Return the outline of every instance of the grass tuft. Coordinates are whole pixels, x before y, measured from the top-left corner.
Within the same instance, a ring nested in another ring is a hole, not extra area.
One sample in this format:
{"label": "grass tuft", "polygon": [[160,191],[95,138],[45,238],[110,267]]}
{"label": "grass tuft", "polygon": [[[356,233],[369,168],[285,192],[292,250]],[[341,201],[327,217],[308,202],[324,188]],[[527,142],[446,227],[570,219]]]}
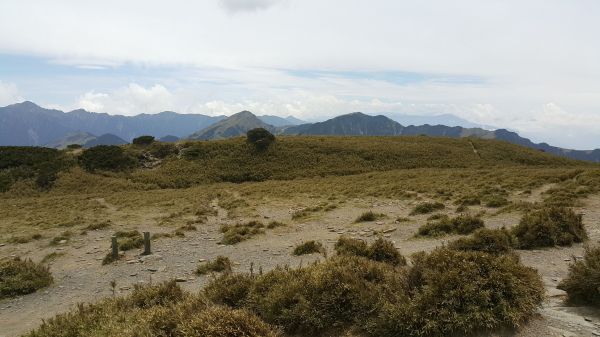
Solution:
{"label": "grass tuft", "polygon": [[0,299],[8,297],[18,296],[32,293],[39,289],[46,287],[52,283],[53,279],[48,267],[43,264],[37,264],[30,260],[23,260],[19,258],[0,260]]}
{"label": "grass tuft", "polygon": [[223,272],[228,273],[232,271],[232,264],[229,258],[224,256],[218,256],[215,260],[211,261],[205,262],[199,265],[196,270],[196,274],[200,275],[204,275],[210,272]]}

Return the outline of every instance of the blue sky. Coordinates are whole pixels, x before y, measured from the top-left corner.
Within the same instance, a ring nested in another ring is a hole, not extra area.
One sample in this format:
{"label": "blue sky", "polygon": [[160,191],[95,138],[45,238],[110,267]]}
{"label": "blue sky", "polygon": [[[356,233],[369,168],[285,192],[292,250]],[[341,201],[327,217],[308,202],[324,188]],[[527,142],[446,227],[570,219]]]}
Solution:
{"label": "blue sky", "polygon": [[600,2],[591,0],[476,1],[472,0],[443,1],[353,0],[265,0],[147,1],[5,0],[0,3],[0,106],[28,99],[44,106],[67,110],[79,108],[108,113],[129,115],[173,110],[184,113],[230,114],[246,109],[260,114],[293,115],[310,121],[356,111],[371,113],[389,112],[419,115],[453,114],[476,123],[513,129],[535,140],[572,148],[600,148],[600,45],[596,42],[600,27]]}

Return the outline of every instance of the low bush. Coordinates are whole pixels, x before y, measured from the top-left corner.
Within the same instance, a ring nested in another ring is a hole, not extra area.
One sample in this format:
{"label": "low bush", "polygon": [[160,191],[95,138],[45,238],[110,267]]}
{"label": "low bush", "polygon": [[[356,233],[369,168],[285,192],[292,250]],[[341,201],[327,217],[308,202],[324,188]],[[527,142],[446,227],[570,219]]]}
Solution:
{"label": "low bush", "polygon": [[368,247],[367,243],[363,240],[349,237],[345,236],[341,236],[335,244],[334,249],[338,255],[350,255],[368,257]]}
{"label": "low bush", "polygon": [[515,239],[510,232],[504,228],[500,229],[490,229],[482,228],[475,231],[471,237],[461,238],[450,243],[449,248],[458,250],[467,251],[471,250],[476,251],[480,251],[492,254],[504,254],[509,253],[516,244]]}
{"label": "low bush", "polygon": [[450,234],[457,234],[464,235],[469,234],[480,228],[484,227],[484,221],[479,217],[468,215],[462,215],[452,218],[445,215],[435,221],[429,222],[418,229],[417,236],[428,237],[435,237]]}
{"label": "low bush", "polygon": [[181,325],[178,330],[180,331],[182,337],[274,337],[279,336],[279,333],[255,315],[246,310],[234,310],[227,308],[214,306],[202,311],[197,315],[195,315],[188,319],[182,321]]}
{"label": "low bush", "polygon": [[196,274],[200,275],[204,275],[210,272],[223,272],[228,273],[232,271],[232,264],[229,258],[224,256],[218,256],[214,261],[205,262],[197,267]]}
{"label": "low bush", "polygon": [[201,295],[193,295],[182,291],[175,282],[167,282],[156,285],[136,287],[129,296],[107,298],[95,304],[87,305],[80,305],[73,311],[56,316],[43,322],[40,327],[24,336],[29,337],[70,337],[83,336],[110,337],[114,336],[133,337],[143,336],[150,337],[222,337],[238,336],[243,337],[278,337],[278,331],[248,311],[215,306],[210,303]]}
{"label": "low bush", "polygon": [[58,245],[65,242],[68,242],[73,235],[74,234],[70,231],[64,231],[59,235],[55,237],[50,241],[50,245]]}
{"label": "low bush", "polygon": [[322,243],[312,240],[310,240],[302,243],[296,246],[293,251],[293,255],[300,256],[300,255],[304,255],[316,253],[320,253],[325,254],[325,248],[322,244]]}
{"label": "low bush", "polygon": [[143,135],[133,139],[132,142],[132,144],[137,145],[149,145],[155,142],[155,137],[147,135]]}
{"label": "low bush", "polygon": [[100,145],[85,150],[79,157],[80,165],[86,170],[92,172],[97,170],[106,171],[118,171],[129,170],[137,165],[137,160],[133,157],[125,152],[121,147],[112,145]]}
{"label": "low bush", "polygon": [[85,227],[85,230],[99,230],[109,228],[111,225],[111,221],[109,220],[107,221],[102,221],[93,223]]}
{"label": "low bush", "polygon": [[401,336],[458,336],[471,335],[476,332],[518,327],[536,312],[544,298],[544,286],[535,269],[523,266],[515,255],[494,255],[478,252],[462,252],[444,248],[439,248],[428,254],[420,253],[413,257],[413,266],[408,273],[409,291],[411,295],[409,303],[400,305],[389,300],[384,303],[376,316],[369,319],[365,327],[370,335],[382,337]]}
{"label": "low bush", "polygon": [[427,202],[419,204],[418,205],[414,207],[410,214],[410,215],[427,214],[436,211],[441,210],[445,208],[445,204],[438,202]]}
{"label": "low bush", "polygon": [[558,288],[567,292],[569,302],[576,304],[587,304],[598,307],[600,306],[600,247],[589,248],[587,247],[583,260],[575,261],[569,268],[569,274],[558,286]]}
{"label": "low bush", "polygon": [[374,213],[374,212],[370,210],[361,214],[355,221],[355,223],[366,222],[373,221],[386,217],[386,215],[381,213]]}
{"label": "low bush", "polygon": [[268,323],[281,327],[290,335],[343,335],[344,331],[352,330],[360,335],[384,337],[399,336],[424,336],[469,335],[482,330],[492,330],[517,327],[534,314],[543,301],[544,288],[539,276],[534,269],[523,266],[514,255],[494,255],[471,251],[463,252],[440,247],[431,253],[418,253],[413,260],[413,266],[400,268],[361,257],[342,255],[299,269],[277,268],[261,276],[226,276],[213,280],[206,289],[210,289],[209,297],[215,302],[252,311]]}
{"label": "low bush", "polygon": [[587,238],[587,233],[583,225],[581,214],[576,214],[572,209],[563,207],[545,207],[540,209],[534,210],[524,215],[521,219],[518,225],[514,227],[512,231],[518,241],[518,247],[524,249],[531,249],[543,247],[562,246],[569,246],[575,243],[584,242]]}
{"label": "low bush", "polygon": [[257,128],[247,131],[247,143],[254,145],[256,149],[260,150],[264,150],[270,146],[271,144],[275,142],[275,136],[267,130],[263,128]]}
{"label": "low bush", "polygon": [[221,226],[221,231],[223,234],[223,238],[221,241],[222,244],[232,245],[248,239],[256,235],[264,233],[264,226],[261,222],[255,221],[251,221],[245,224],[225,225]]}
{"label": "low bush", "polygon": [[491,208],[497,208],[505,206],[509,204],[509,203],[508,199],[502,196],[498,195],[493,195],[485,198],[484,203],[485,201],[485,206]]}
{"label": "low bush", "polygon": [[335,244],[334,248],[338,255],[344,255],[365,257],[371,260],[390,264],[396,266],[406,265],[406,260],[395,247],[393,243],[380,237],[370,245],[369,245],[363,240],[341,236]]}
{"label": "low bush", "polygon": [[53,279],[48,267],[42,264],[37,264],[30,260],[23,260],[19,258],[0,260],[0,299],[32,293],[51,284]]}

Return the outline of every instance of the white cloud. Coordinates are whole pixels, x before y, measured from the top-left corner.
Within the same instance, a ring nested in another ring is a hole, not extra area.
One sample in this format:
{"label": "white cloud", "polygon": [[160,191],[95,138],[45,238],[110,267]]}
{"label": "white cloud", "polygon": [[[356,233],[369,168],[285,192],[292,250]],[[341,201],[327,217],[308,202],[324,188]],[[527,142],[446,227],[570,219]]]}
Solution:
{"label": "white cloud", "polygon": [[111,114],[134,115],[142,113],[156,113],[167,110],[172,110],[174,107],[174,98],[172,93],[168,89],[161,85],[155,85],[149,88],[144,87],[134,83],[130,83],[127,87],[119,89],[109,93],[87,92],[80,97],[75,108],[81,108],[95,112],[110,112]]}
{"label": "white cloud", "polygon": [[231,13],[244,12],[254,12],[260,10],[264,10],[283,2],[282,0],[218,0],[221,6],[229,12]]}
{"label": "white cloud", "polygon": [[23,99],[19,93],[19,91],[16,85],[12,83],[7,83],[0,80],[0,106],[3,106],[23,101]]}

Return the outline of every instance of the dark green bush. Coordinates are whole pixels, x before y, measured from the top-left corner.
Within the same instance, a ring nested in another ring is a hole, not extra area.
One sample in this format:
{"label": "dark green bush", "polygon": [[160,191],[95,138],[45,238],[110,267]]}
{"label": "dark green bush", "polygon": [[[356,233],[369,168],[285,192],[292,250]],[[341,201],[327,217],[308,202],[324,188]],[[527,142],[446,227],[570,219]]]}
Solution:
{"label": "dark green bush", "polygon": [[271,144],[275,142],[275,136],[267,130],[263,128],[257,128],[247,131],[247,142],[254,145],[256,149],[261,150],[268,148]]}
{"label": "dark green bush", "polygon": [[382,238],[379,238],[369,246],[367,250],[367,257],[370,259],[375,261],[387,263],[395,266],[406,265],[406,260],[398,251],[395,247],[393,243],[389,241]]}
{"label": "dark green bush", "polygon": [[121,147],[112,145],[100,145],[85,150],[79,158],[80,163],[83,168],[88,171],[104,170],[105,171],[121,171],[131,169],[136,166],[137,162],[135,158],[126,153]]}
{"label": "dark green bush", "polygon": [[37,264],[29,260],[22,260],[19,258],[0,260],[0,299],[32,293],[51,284],[53,279],[48,267],[41,264]]}
{"label": "dark green bush", "polygon": [[[534,314],[543,301],[544,288],[539,276],[534,269],[523,266],[514,255],[495,255],[472,251],[464,252],[439,247],[431,253],[419,253],[414,258],[412,267],[397,267],[356,256],[337,256],[301,269],[279,268],[260,276],[237,278],[224,277],[214,280],[208,287],[212,299],[218,303],[232,303],[235,308],[243,307],[253,312],[267,322],[281,327],[288,333],[294,335],[341,335],[348,329],[363,335],[382,337],[403,336],[425,336],[468,335],[484,330],[494,330],[506,327],[513,328],[518,326]],[[229,290],[233,285],[237,289],[232,296]]]}
{"label": "dark green bush", "polygon": [[175,155],[179,153],[179,149],[178,148],[175,144],[170,143],[166,143],[154,142],[148,149],[148,150],[154,157],[163,159],[171,155]]}
{"label": "dark green bush", "polygon": [[143,135],[133,139],[132,142],[132,144],[137,145],[149,145],[155,142],[155,137],[147,135]]}
{"label": "dark green bush", "polygon": [[229,258],[224,256],[218,256],[215,260],[203,263],[197,267],[196,274],[200,275],[204,275],[210,272],[223,272],[228,273],[232,271],[232,266],[231,262]]}
{"label": "dark green bush", "polygon": [[459,250],[466,251],[471,250],[476,251],[480,251],[493,254],[504,254],[509,253],[516,244],[515,239],[510,232],[504,228],[500,229],[490,229],[482,228],[475,231],[471,237],[461,238],[449,244],[449,248]]}
{"label": "dark green bush", "polygon": [[557,288],[567,292],[569,302],[576,304],[588,304],[596,307],[600,306],[600,247],[587,248],[583,260],[579,260],[570,265],[568,277],[559,284]]}
{"label": "dark green bush", "polygon": [[367,243],[363,240],[352,238],[345,236],[341,236],[335,244],[334,249],[338,255],[350,255],[368,257],[368,247]]}
{"label": "dark green bush", "polygon": [[261,222],[255,221],[251,221],[245,224],[227,225],[223,225],[220,230],[223,234],[223,238],[221,241],[222,244],[232,245],[248,239],[255,235],[262,234],[264,233],[264,226]]}
{"label": "dark green bush", "polygon": [[438,202],[427,202],[416,205],[409,215],[427,214],[436,211],[441,210],[445,208],[445,204]]}
{"label": "dark green bush", "polygon": [[514,227],[512,231],[518,241],[518,247],[524,249],[530,249],[542,247],[563,246],[569,246],[575,243],[584,242],[587,238],[587,233],[584,227],[581,214],[576,214],[572,209],[563,207],[545,207],[530,212],[524,215],[517,226]]}
{"label": "dark green bush", "polygon": [[365,257],[371,260],[390,264],[396,266],[406,265],[406,259],[398,252],[393,243],[380,237],[370,245],[362,240],[343,236],[339,238],[334,247],[338,255],[344,255]]}
{"label": "dark green bush", "polygon": [[81,144],[70,144],[66,146],[66,149],[71,150],[79,149],[83,147],[82,146]]}
{"label": "dark green bush", "polygon": [[518,327],[536,312],[544,298],[544,286],[535,269],[523,266],[515,255],[493,255],[474,251],[464,252],[443,248],[438,248],[429,254],[421,253],[414,256],[413,265],[409,272],[408,279],[411,297],[409,304],[397,303],[390,300],[385,302],[375,317],[369,318],[365,328],[371,336],[385,337],[400,336],[459,336],[470,335],[476,332]]}
{"label": "dark green bush", "polygon": [[293,255],[300,256],[298,255],[303,255],[316,253],[320,253],[325,254],[325,248],[322,244],[322,243],[312,240],[310,240],[302,243],[296,246],[293,251]]}
{"label": "dark green bush", "polygon": [[205,287],[203,291],[207,298],[216,304],[225,305],[235,308],[239,308],[246,304],[247,297],[254,282],[254,278],[252,275],[242,274],[224,273],[213,282],[212,282]]}
{"label": "dark green bush", "polygon": [[454,218],[453,219],[445,215],[435,221],[429,222],[418,229],[417,236],[429,237],[433,237],[451,234],[457,234],[464,235],[469,234],[478,229],[484,227],[484,221],[477,217],[469,215],[460,215]]}
{"label": "dark green bush", "polygon": [[181,288],[177,285],[175,281],[162,282],[157,286],[147,286],[135,285],[133,291],[129,296],[128,301],[130,306],[140,308],[149,308],[155,306],[165,306],[183,300],[185,295]]}

